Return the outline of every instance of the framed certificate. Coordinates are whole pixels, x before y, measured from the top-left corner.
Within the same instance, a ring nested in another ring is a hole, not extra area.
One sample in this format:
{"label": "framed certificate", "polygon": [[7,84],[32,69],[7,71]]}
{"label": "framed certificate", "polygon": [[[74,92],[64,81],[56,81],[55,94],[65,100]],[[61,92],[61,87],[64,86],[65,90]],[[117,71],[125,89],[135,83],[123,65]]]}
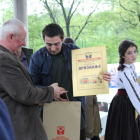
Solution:
{"label": "framed certificate", "polygon": [[109,93],[109,86],[107,81],[103,80],[102,74],[107,72],[107,68],[106,51],[106,47],[104,46],[100,46],[102,47],[94,47],[72,50],[72,69],[73,87],[73,95],[76,96],[85,96],[90,95],[105,94]]}

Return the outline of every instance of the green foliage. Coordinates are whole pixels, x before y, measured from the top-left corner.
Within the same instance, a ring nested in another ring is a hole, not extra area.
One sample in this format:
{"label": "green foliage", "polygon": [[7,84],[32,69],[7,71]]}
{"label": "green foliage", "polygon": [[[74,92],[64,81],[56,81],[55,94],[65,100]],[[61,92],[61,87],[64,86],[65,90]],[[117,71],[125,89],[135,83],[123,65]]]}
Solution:
{"label": "green foliage", "polygon": [[43,15],[39,17],[35,14],[33,15],[29,15],[28,18],[28,25],[29,41],[29,47],[33,49],[34,51],[34,52],[41,48],[41,47],[45,46],[44,43],[42,36],[42,30],[45,26],[46,24],[49,20],[49,18],[47,19],[46,17],[48,16],[44,15]]}
{"label": "green foliage", "polygon": [[[100,6],[97,8],[101,8],[100,12],[93,13],[90,18],[88,23],[82,31],[80,35],[76,41],[77,46],[81,48],[100,46],[106,46],[107,58],[107,62],[110,63],[118,63],[118,47],[120,43],[121,42],[125,39],[130,39],[134,41],[137,45],[137,46],[140,46],[140,38],[139,40],[140,32],[140,4],[139,0],[134,0],[136,1],[130,0],[116,0],[93,0],[94,2],[98,2],[100,1]],[[54,21],[51,20],[51,19],[49,14],[45,6],[41,13],[33,14],[28,16],[28,20],[29,42],[29,47],[34,49],[34,52],[39,49],[45,46],[42,36],[42,30],[45,26],[46,25]],[[75,12],[70,22],[70,33],[71,37],[75,39],[78,33],[83,26],[88,16],[89,15],[84,15],[80,13],[81,12]],[[49,3],[56,21],[63,29],[66,36],[67,36],[66,30],[66,26],[63,14],[60,5],[53,0],[54,1],[49,1]],[[0,11],[1,15],[2,15],[0,23],[1,23],[6,20],[13,17],[13,5],[12,0],[0,0],[1,4],[4,1],[8,8],[1,7]],[[69,9],[66,5],[65,10],[67,15],[68,15]],[[140,56],[139,54],[137,61],[140,61]],[[40,0],[41,4],[45,0]],[[75,0],[75,2],[79,3],[79,0]],[[84,12],[84,7],[81,7],[81,8]],[[81,1],[81,3],[85,2],[86,1]],[[138,51],[140,51],[139,47],[138,47]],[[77,10],[79,11],[80,7]],[[94,7],[94,5],[90,6]]]}
{"label": "green foliage", "polygon": [[0,8],[1,6],[0,11],[0,16],[1,14],[0,18],[1,16],[0,21],[0,25],[5,21],[11,18],[13,18],[13,0],[0,0]]}

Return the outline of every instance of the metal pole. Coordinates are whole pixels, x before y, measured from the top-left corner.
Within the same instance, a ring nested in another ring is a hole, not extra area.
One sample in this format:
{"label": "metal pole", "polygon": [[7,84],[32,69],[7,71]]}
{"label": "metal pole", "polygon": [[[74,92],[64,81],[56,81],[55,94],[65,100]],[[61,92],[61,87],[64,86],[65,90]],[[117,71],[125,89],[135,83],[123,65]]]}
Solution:
{"label": "metal pole", "polygon": [[27,8],[27,0],[15,0],[13,1],[14,3],[14,18],[18,19],[19,20],[24,23],[25,26],[27,31],[26,43],[26,47],[30,47],[28,45],[28,23]]}

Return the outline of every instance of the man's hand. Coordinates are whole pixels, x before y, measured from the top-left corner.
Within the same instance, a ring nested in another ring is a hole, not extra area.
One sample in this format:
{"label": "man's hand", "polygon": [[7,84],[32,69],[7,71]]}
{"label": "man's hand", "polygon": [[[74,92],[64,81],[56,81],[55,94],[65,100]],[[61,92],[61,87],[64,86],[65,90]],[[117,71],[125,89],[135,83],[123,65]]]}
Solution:
{"label": "man's hand", "polygon": [[103,79],[109,82],[110,82],[111,78],[111,74],[109,73],[104,73],[103,75]]}
{"label": "man's hand", "polygon": [[54,100],[59,101],[57,100],[63,101],[67,101],[67,99],[63,99],[60,97],[60,93],[61,94],[69,92],[67,91],[63,88],[58,86],[58,83],[52,83],[54,84],[50,85],[51,86],[54,88]]}

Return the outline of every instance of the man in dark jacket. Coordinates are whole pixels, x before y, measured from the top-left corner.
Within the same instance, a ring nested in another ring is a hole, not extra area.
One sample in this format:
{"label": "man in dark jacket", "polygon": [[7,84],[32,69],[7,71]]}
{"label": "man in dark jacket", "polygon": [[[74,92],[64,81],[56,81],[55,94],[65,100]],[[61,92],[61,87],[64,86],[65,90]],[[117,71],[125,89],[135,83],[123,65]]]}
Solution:
{"label": "man in dark jacket", "polygon": [[[48,25],[44,28],[42,32],[44,41],[46,45],[46,46],[42,48],[33,54],[30,59],[30,64],[29,69],[30,73],[34,80],[36,85],[41,86],[45,86],[49,85],[54,82],[54,81],[58,83],[59,86],[65,88],[68,92],[68,96],[70,101],[81,101],[82,106],[81,109],[82,109],[81,114],[81,134],[80,138],[81,140],[85,140],[85,129],[86,125],[85,116],[85,97],[73,97],[72,78],[72,71],[71,54],[71,50],[80,48],[75,45],[71,44],[66,44],[62,43],[64,39],[64,34],[62,28],[58,25],[53,23]],[[66,99],[66,95],[62,95],[61,97],[56,100],[65,101]]]}
{"label": "man in dark jacket", "polygon": [[[44,28],[42,32],[43,36],[43,39],[46,45],[46,46],[42,48],[36,52],[31,56],[29,69],[30,73],[34,80],[36,85],[41,86],[45,86],[49,85],[54,82],[58,82],[59,86],[64,88],[69,91],[68,92],[68,96],[70,101],[80,101],[82,106],[81,107],[82,111],[81,112],[81,123],[80,140],[85,140],[85,126],[86,128],[85,112],[86,100],[84,96],[82,97],[73,97],[72,77],[72,73],[71,50],[78,49],[80,48],[73,44],[63,43],[64,39],[64,33],[61,27],[57,24],[52,23],[48,25]],[[66,95],[61,95],[57,100],[63,101],[66,100]],[[107,76],[106,80],[107,79],[110,78],[110,75],[104,75],[105,77]]]}
{"label": "man in dark jacket", "polygon": [[60,87],[59,88],[57,83],[51,85],[51,86],[40,88],[35,87],[34,83],[29,73],[22,63],[16,58],[15,54],[20,50],[22,46],[26,46],[25,40],[26,36],[26,30],[23,24],[23,23],[16,19],[11,19],[3,23],[3,24],[0,31],[0,97],[2,98],[6,105],[8,109],[11,119],[12,124],[14,129],[16,140],[48,140],[47,136],[39,115],[39,111],[38,104],[40,103],[44,103],[53,101],[53,99],[58,99],[60,96],[60,94],[66,93],[65,89]]}

